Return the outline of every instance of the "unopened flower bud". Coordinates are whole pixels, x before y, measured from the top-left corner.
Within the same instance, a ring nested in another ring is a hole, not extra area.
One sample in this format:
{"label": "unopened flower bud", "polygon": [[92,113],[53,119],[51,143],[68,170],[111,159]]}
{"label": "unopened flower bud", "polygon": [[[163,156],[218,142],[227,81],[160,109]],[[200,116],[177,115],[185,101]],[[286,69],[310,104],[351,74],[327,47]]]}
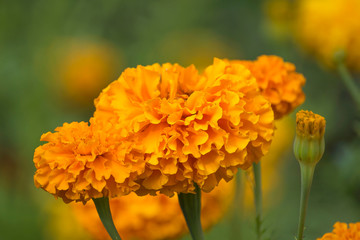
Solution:
{"label": "unopened flower bud", "polygon": [[325,143],[324,136],[326,123],[325,118],[321,116],[310,111],[300,110],[296,115],[296,135],[294,143],[294,154],[299,162],[305,164],[316,165],[321,158],[324,152],[325,147]]}

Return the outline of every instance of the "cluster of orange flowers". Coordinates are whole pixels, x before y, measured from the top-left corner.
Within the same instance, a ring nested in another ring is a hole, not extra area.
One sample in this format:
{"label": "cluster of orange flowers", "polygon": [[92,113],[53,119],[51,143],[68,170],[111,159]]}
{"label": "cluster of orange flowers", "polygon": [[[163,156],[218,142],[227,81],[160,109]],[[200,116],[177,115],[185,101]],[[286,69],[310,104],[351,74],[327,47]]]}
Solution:
{"label": "cluster of orange flowers", "polygon": [[[150,240],[173,239],[185,233],[187,229],[178,203],[177,198],[170,198],[161,194],[157,196],[138,196],[131,192],[129,195],[117,198],[110,199],[110,204],[113,219],[118,231],[121,235],[123,239],[146,239]],[[51,201],[51,204],[47,205],[46,209],[50,216],[50,220],[44,229],[46,234],[51,234],[49,238],[60,239],[89,239],[91,235],[95,239],[109,239],[106,231],[102,225],[95,209],[94,202],[90,201],[85,205],[78,203],[72,203],[67,206],[56,201]],[[279,166],[281,166],[284,154],[288,152],[294,137],[294,124],[292,118],[286,117],[276,122],[276,129],[269,153],[262,158],[262,170],[264,207],[269,207],[278,201],[282,193],[281,189],[282,183],[279,173]],[[240,186],[236,186],[235,180],[228,183],[221,181],[215,189],[209,193],[202,193],[202,201],[201,222],[204,229],[208,229],[220,221],[229,209],[234,211],[237,209],[231,209],[235,192],[235,186],[240,191],[244,191],[244,207],[240,210],[246,214],[252,213],[253,207],[253,186],[254,182],[251,168],[248,168],[246,178],[246,185],[244,189]],[[238,207],[240,203],[236,203]]]}
{"label": "cluster of orange flowers", "polygon": [[35,149],[34,162],[37,169],[34,177],[36,186],[42,188],[57,197],[61,197],[65,202],[76,201],[86,202],[92,198],[122,196],[134,191],[139,195],[162,193],[171,197],[174,193],[185,193],[194,192],[194,182],[205,192],[209,192],[218,185],[221,180],[231,181],[238,168],[247,169],[268,152],[274,130],[274,117],[279,118],[291,111],[305,100],[301,88],[305,81],[303,76],[295,72],[295,67],[289,63],[284,63],[281,58],[273,56],[263,56],[255,61],[233,61],[214,59],[214,63],[201,74],[192,66],[185,68],[177,64],[157,64],[126,69],[118,79],[105,88],[95,102],[96,111],[89,124],[76,122],[57,128],[55,133],[45,133],[40,140],[49,142]]}

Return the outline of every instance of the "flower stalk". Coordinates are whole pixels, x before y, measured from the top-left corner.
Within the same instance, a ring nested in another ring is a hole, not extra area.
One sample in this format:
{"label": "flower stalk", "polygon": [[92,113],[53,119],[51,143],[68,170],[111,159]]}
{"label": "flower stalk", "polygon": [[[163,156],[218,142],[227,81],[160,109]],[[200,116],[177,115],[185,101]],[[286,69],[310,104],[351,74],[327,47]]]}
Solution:
{"label": "flower stalk", "polygon": [[261,240],[262,236],[262,193],[261,174],[261,164],[260,162],[258,163],[253,163],[254,181],[255,181],[254,188],[254,197],[256,214],[256,218],[255,220],[256,224],[256,228],[257,240]]}
{"label": "flower stalk", "polygon": [[243,216],[242,215],[244,207],[244,187],[243,170],[239,170],[236,175],[235,178],[236,183],[235,186],[235,194],[233,202],[233,208],[234,210],[232,214],[231,223],[230,221],[231,227],[231,240],[241,240],[243,239],[242,234],[243,229],[242,228],[242,224],[241,224]]}
{"label": "flower stalk", "polygon": [[93,198],[93,201],[95,205],[97,211],[102,223],[110,236],[112,240],[121,240],[121,238],[113,222],[109,204],[109,200],[106,196],[101,198]]}
{"label": "flower stalk", "polygon": [[179,193],[178,195],[178,199],[179,203],[187,224],[191,236],[193,240],[204,240],[204,236],[201,224],[201,189],[197,186],[199,185],[195,184],[195,194],[189,193]]}
{"label": "flower stalk", "polygon": [[359,108],[360,108],[360,91],[349,71],[345,64],[345,52],[343,51],[339,51],[335,53],[334,58],[336,65],[337,70],[343,82],[350,94],[353,99]]}
{"label": "flower stalk", "polygon": [[300,164],[301,172],[301,187],[300,208],[299,220],[298,231],[298,236],[297,240],[301,240],[303,239],[303,235],[305,222],[306,214],[310,192],[311,187],[312,183],[315,166],[303,164]]}

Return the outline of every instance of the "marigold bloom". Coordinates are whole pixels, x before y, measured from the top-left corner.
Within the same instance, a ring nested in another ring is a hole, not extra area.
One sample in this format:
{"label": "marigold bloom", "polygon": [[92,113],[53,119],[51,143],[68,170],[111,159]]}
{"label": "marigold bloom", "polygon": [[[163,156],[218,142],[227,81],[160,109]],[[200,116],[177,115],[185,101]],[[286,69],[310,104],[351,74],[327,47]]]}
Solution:
{"label": "marigold bloom", "polygon": [[[110,199],[112,214],[116,228],[122,235],[122,239],[166,240],[178,238],[187,232],[187,227],[178,202],[177,198],[174,197],[170,198],[164,195],[152,196],[144,196],[140,197],[134,194],[130,194],[122,197]],[[230,206],[234,195],[234,181],[227,183],[222,181],[216,189],[210,193],[204,193],[202,196],[202,225],[206,230],[216,224],[223,217]],[[97,215],[94,204],[90,202],[85,205],[79,204],[72,204],[73,211],[79,223],[96,239],[103,240],[109,238]]]}
{"label": "marigold bloom", "polygon": [[248,70],[242,64],[231,64],[215,58],[214,64],[208,67],[203,75],[199,76],[194,66],[184,68],[176,64],[156,64],[149,66],[125,69],[119,79],[108,86],[95,101],[96,111],[93,117],[100,121],[110,122],[114,125],[113,130],[123,136],[133,136],[137,139],[136,146],[142,149],[147,163],[145,171],[139,178],[140,188],[138,194],[155,194],[159,191],[170,196],[177,192],[194,192],[194,182],[205,192],[211,191],[221,179],[230,180],[239,168],[246,169],[267,152],[271,142],[273,133],[273,112],[270,104],[260,93],[255,79]]}
{"label": "marigold bloom", "polygon": [[357,0],[300,0],[298,3],[298,8],[296,29],[296,33],[301,43],[309,52],[314,54],[316,57],[329,66],[333,66],[334,65],[333,61],[334,55],[338,50],[342,50],[346,52],[346,57],[345,61],[349,68],[359,71],[360,69],[360,22],[358,17],[360,13],[360,2]]}
{"label": "marigold bloom", "polygon": [[[127,150],[132,143],[124,141],[114,141],[113,136],[109,136],[103,131],[96,130],[97,127],[91,126],[84,122],[74,122],[70,124],[66,123],[61,127],[56,128],[54,133],[49,132],[42,135],[41,140],[49,142],[36,148],[34,155],[34,162],[37,170],[34,176],[35,185],[42,188],[56,197],[61,197],[67,203],[73,201],[82,201],[84,203],[92,198],[107,197],[114,197],[120,195],[125,195],[139,188],[138,184],[134,182],[135,176],[143,172],[144,161],[136,157],[135,151],[131,152]],[[105,129],[105,124],[101,129]],[[120,142],[115,145],[114,142]]]}
{"label": "marigold bloom", "polygon": [[352,223],[346,224],[347,223],[336,222],[333,227],[334,227],[333,232],[324,234],[321,238],[317,238],[317,240],[360,240],[360,222],[356,223]]}
{"label": "marigold bloom", "polygon": [[288,114],[304,102],[305,96],[302,90],[302,86],[305,84],[305,79],[303,75],[296,72],[294,64],[288,62],[284,62],[283,59],[277,56],[268,56],[264,55],[253,61],[245,61],[233,60],[232,63],[240,63],[248,67],[255,78],[263,95],[271,102],[275,117],[276,120]]}

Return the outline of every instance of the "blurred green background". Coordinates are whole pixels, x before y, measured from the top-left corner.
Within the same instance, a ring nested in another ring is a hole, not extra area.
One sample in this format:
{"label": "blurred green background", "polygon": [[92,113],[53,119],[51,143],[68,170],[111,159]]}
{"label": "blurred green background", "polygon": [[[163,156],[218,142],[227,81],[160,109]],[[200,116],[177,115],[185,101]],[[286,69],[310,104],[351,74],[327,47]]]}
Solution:
{"label": "blurred green background", "polygon": [[[70,0],[14,0],[0,2],[0,119],[0,239],[59,239],[49,233],[49,223],[52,217],[47,208],[54,200],[51,195],[40,189],[36,189],[33,183],[34,166],[32,160],[34,149],[41,144],[39,140],[42,133],[53,130],[64,122],[87,121],[94,111],[93,100],[106,85],[117,78],[124,68],[150,64],[157,62],[176,62],[186,66],[193,63],[200,69],[212,63],[213,57],[236,59],[254,59],[261,54],[275,54],[296,65],[297,71],[304,74],[307,80],[305,88],[306,100],[301,109],[311,110],[325,117],[327,121],[325,155],[317,167],[310,199],[305,233],[306,239],[315,239],[332,230],[332,225],[337,221],[352,222],[360,220],[360,168],[357,161],[360,153],[357,122],[357,109],[336,73],[323,67],[299,48],[286,25],[288,16],[280,11],[273,11],[269,4],[275,1],[245,0],[120,1]],[[298,165],[290,149],[278,171],[281,182],[273,192],[274,196],[280,191],[282,198],[265,212],[266,236],[272,239],[294,239],[297,227],[300,189],[300,177]],[[234,235],[234,218],[231,214],[206,234],[206,239],[254,239],[255,225],[252,216],[238,220],[238,235]]]}

